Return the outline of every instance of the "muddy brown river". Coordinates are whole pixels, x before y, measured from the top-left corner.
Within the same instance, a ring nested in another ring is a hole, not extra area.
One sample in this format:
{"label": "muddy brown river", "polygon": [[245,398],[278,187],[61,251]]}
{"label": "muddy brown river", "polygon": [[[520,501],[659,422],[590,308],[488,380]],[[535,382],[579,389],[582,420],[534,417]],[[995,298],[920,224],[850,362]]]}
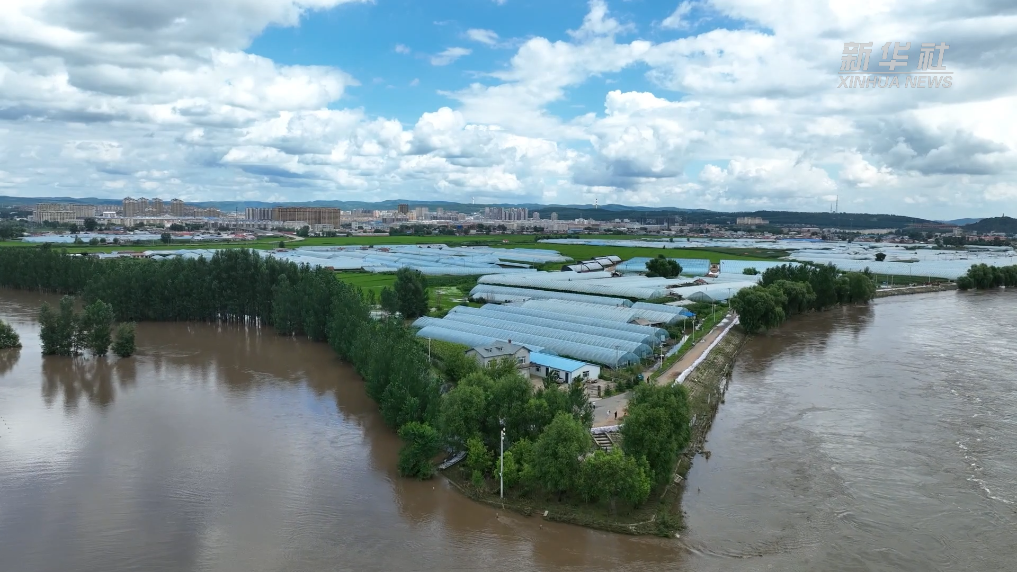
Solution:
{"label": "muddy brown river", "polygon": [[18,330],[25,348],[0,353],[0,572],[12,572],[436,570],[559,570],[722,571],[1017,570],[1017,292],[942,293],[882,299],[872,305],[801,317],[744,346],[707,445],[712,458],[695,460],[684,502],[688,526],[681,539],[633,538],[543,522],[471,503],[439,479],[421,483],[396,476],[397,437],[383,423],[357,376],[324,345],[279,338],[269,331],[195,324],[139,324],[137,356],[126,360],[41,357],[36,316],[44,296],[0,290],[0,317]]}

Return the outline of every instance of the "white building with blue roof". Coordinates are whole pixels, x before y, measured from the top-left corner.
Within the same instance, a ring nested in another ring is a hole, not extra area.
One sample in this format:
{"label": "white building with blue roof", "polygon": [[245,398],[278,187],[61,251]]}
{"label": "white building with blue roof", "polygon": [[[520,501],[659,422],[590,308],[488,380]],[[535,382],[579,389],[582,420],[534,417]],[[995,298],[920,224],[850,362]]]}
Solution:
{"label": "white building with blue roof", "polygon": [[559,381],[563,383],[567,383],[577,380],[591,381],[599,379],[600,366],[570,359],[536,352],[531,352],[529,361],[530,365],[529,370],[531,374],[540,377],[545,377],[550,372],[557,372]]}

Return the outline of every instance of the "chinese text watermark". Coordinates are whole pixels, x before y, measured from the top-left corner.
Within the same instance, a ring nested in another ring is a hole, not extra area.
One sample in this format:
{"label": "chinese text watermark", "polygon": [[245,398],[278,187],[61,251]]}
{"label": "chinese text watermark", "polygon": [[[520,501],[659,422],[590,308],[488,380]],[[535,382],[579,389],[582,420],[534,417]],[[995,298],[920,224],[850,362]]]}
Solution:
{"label": "chinese text watermark", "polygon": [[[881,48],[881,57],[877,67],[869,72],[870,58],[873,47],[873,42],[845,42],[842,54],[838,88],[849,87],[878,87],[882,88],[897,87],[948,88],[952,87],[952,74],[943,63],[945,52],[951,47],[944,42],[937,43],[921,43],[916,59],[909,59],[912,42],[886,42]],[[908,64],[913,61],[917,64],[913,70],[907,70]]]}

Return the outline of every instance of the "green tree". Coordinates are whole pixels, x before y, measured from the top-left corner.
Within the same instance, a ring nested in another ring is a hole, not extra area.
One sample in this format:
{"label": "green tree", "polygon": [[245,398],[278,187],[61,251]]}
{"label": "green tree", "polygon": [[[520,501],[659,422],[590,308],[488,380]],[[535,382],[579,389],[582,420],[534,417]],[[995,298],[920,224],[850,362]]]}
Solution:
{"label": "green tree", "polygon": [[95,231],[98,225],[96,219],[92,217],[86,217],[84,220],[84,229],[88,232]]}
{"label": "green tree", "polygon": [[487,404],[487,396],[482,388],[472,385],[461,384],[441,396],[438,425],[443,438],[449,445],[460,450],[464,449],[470,439],[480,436],[484,421]]}
{"label": "green tree", "polygon": [[957,285],[960,290],[968,290],[974,288],[974,282],[970,276],[965,275],[957,278]]}
{"label": "green tree", "polygon": [[881,262],[885,260],[886,256],[886,254],[881,252],[879,252],[875,254],[875,260]]}
{"label": "green tree", "polygon": [[118,356],[122,358],[126,358],[132,356],[135,351],[135,327],[133,323],[121,323],[117,328],[112,347],[113,352]]}
{"label": "green tree", "polygon": [[500,459],[495,461],[495,472],[502,471],[501,477],[505,488],[510,489],[514,488],[520,481],[520,468],[511,449],[505,452]]}
{"label": "green tree", "polygon": [[619,448],[608,452],[599,450],[585,459],[582,464],[581,495],[586,502],[607,502],[613,513],[617,513],[619,500],[629,507],[636,507],[646,501],[650,493],[652,482],[649,468],[645,459],[637,459],[624,454]]}
{"label": "green tree", "polygon": [[285,241],[281,240],[280,240],[278,244],[278,248],[283,249],[287,248],[286,247],[286,245]]}
{"label": "green tree", "polygon": [[93,246],[96,246],[100,244],[100,241],[98,237],[94,237],[89,240],[89,244]]}
{"label": "green tree", "polygon": [[0,321],[0,350],[4,349],[17,348],[21,347],[21,344],[19,336],[12,326],[1,320]]}
{"label": "green tree", "polygon": [[296,235],[299,237],[305,238],[309,237],[310,231],[310,227],[306,225],[297,230]]}
{"label": "green tree", "polygon": [[160,241],[164,244],[170,244],[172,240],[172,236],[169,232],[165,232],[160,235]]}
{"label": "green tree", "polygon": [[849,272],[844,275],[847,285],[847,297],[842,303],[866,303],[875,297],[876,287],[874,280],[869,276],[864,273],[856,272]]}
{"label": "green tree", "polygon": [[647,277],[654,277],[675,278],[681,273],[682,269],[680,265],[675,260],[667,258],[662,255],[658,255],[646,263]]}
{"label": "green tree", "polygon": [[384,287],[381,291],[380,298],[380,306],[386,311],[393,314],[399,311],[399,300],[394,290],[388,287]]}
{"label": "green tree", "polygon": [[592,438],[587,428],[569,414],[564,412],[558,414],[542,432],[534,447],[534,460],[536,476],[541,486],[549,492],[557,494],[560,500],[567,492],[577,491],[581,476],[581,457],[592,449]]}
{"label": "green tree", "polygon": [[775,297],[773,291],[761,286],[754,286],[740,290],[730,301],[730,304],[738,313],[740,323],[747,333],[752,334],[780,325],[785,319],[784,311],[780,302]]}
{"label": "green tree", "polygon": [[75,348],[75,339],[77,331],[77,316],[74,309],[74,298],[70,296],[64,296],[60,301],[58,309],[54,310],[48,303],[43,304],[40,313],[40,320],[41,330],[40,335],[43,355],[51,355],[70,356],[74,354]]}
{"label": "green tree", "polygon": [[752,267],[748,267],[743,269],[742,273],[745,275],[757,275],[760,273],[759,272],[756,268]]}
{"label": "green tree", "polygon": [[685,388],[681,385],[665,386],[644,384],[636,387],[629,402],[627,415],[621,429],[624,452],[636,459],[645,459],[654,482],[665,482],[671,477],[681,450],[687,446],[690,438],[690,409]]}
{"label": "green tree", "polygon": [[425,315],[428,311],[427,281],[425,277],[420,271],[404,267],[396,271],[396,278],[393,288],[397,298],[399,310],[405,318],[410,319]]}
{"label": "green tree", "polygon": [[77,234],[80,230],[77,224],[73,223],[69,225],[69,232],[72,234]]}
{"label": "green tree", "polygon": [[434,471],[432,460],[440,450],[440,439],[437,431],[429,425],[418,422],[409,422],[401,427],[399,431],[399,437],[403,440],[404,444],[399,453],[398,470],[402,476],[424,479],[433,477]]}
{"label": "green tree", "polygon": [[79,338],[83,347],[89,349],[95,356],[104,356],[108,353],[112,340],[112,333],[114,318],[114,311],[112,305],[97,300],[85,307],[83,315],[79,322]]}
{"label": "green tree", "polygon": [[779,291],[781,296],[774,298],[783,300],[783,307],[786,317],[806,312],[810,309],[815,301],[816,296],[811,286],[808,282],[794,282],[786,280],[778,280],[768,287],[772,295],[775,291]]}
{"label": "green tree", "polygon": [[493,455],[488,449],[480,437],[476,436],[471,438],[467,441],[466,447],[467,455],[465,459],[465,467],[472,473],[487,474],[491,469]]}

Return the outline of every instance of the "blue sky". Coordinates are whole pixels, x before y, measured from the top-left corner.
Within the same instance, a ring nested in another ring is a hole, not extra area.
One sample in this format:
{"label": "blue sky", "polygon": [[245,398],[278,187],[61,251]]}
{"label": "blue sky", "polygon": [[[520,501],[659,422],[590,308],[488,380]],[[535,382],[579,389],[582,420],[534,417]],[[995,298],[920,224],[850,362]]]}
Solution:
{"label": "blue sky", "polygon": [[[1017,211],[1017,4],[913,0],[884,0],[876,11],[842,0],[666,0],[451,0],[437,3],[396,0],[157,0],[7,0],[0,32],[0,194],[20,196],[177,197],[187,200],[246,199],[261,201],[419,199],[504,202],[613,203],[733,210],[827,210],[835,196],[844,211],[906,213],[938,219]],[[922,42],[950,42],[945,63],[953,75],[951,88],[838,88],[844,43],[873,41],[873,71],[885,41],[910,41],[913,61]]]}

